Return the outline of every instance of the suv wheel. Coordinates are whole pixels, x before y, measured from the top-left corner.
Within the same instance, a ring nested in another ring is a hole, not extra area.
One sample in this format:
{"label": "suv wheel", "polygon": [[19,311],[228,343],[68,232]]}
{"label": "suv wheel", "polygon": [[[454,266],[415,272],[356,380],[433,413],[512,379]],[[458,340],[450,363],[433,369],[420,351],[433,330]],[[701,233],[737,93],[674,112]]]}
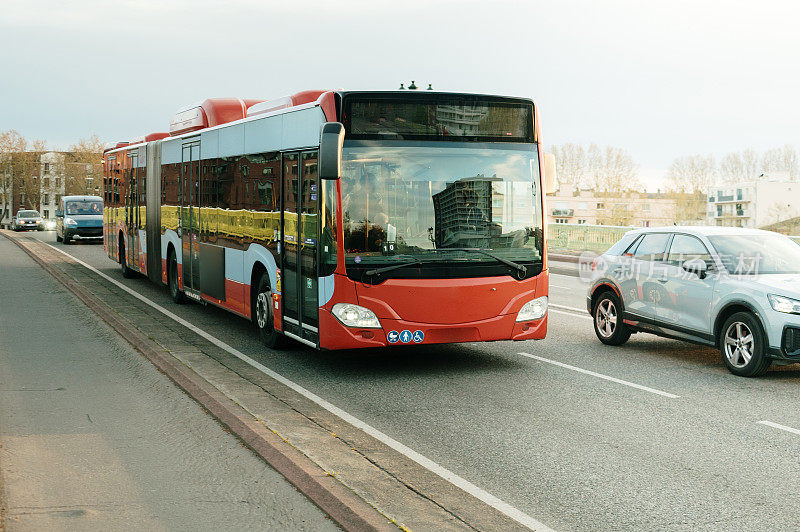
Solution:
{"label": "suv wheel", "polygon": [[604,344],[618,346],[627,342],[631,335],[631,331],[622,321],[621,309],[622,307],[619,298],[612,292],[604,292],[597,300],[594,305],[592,314],[595,332],[600,341]]}
{"label": "suv wheel", "polygon": [[265,271],[259,279],[252,303],[253,315],[253,320],[263,344],[270,348],[276,349],[283,346],[285,336],[274,329],[274,320],[272,296],[269,284],[269,277]]}
{"label": "suv wheel", "polygon": [[771,360],[766,354],[765,344],[766,337],[759,322],[750,312],[738,312],[727,319],[721,330],[721,334],[719,343],[723,357],[723,361],[731,373],[739,376],[754,377],[763,375],[771,365]]}

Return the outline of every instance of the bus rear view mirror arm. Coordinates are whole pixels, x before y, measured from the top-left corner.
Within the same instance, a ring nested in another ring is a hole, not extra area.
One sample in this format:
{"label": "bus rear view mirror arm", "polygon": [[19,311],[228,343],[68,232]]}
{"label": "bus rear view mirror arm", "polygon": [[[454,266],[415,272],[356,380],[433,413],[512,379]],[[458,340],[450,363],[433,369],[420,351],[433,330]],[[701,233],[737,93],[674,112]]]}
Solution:
{"label": "bus rear view mirror arm", "polygon": [[335,180],[340,178],[341,172],[342,149],[344,140],[344,125],[338,122],[327,122],[321,126],[320,134],[319,175],[321,179]]}

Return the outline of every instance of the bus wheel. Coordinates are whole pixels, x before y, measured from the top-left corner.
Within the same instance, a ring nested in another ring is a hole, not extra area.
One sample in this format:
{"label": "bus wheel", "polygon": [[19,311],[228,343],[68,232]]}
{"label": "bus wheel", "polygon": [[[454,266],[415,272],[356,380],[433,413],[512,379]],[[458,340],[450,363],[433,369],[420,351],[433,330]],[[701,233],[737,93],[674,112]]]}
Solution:
{"label": "bus wheel", "polygon": [[178,287],[177,264],[177,260],[174,251],[170,250],[168,256],[167,269],[168,267],[168,286],[170,295],[172,299],[176,304],[180,304],[184,303],[186,299],[184,294]]}
{"label": "bus wheel", "polygon": [[254,312],[253,313],[253,320],[255,325],[259,331],[261,341],[268,347],[274,349],[282,347],[284,343],[285,337],[279,332],[274,329],[274,320],[272,298],[271,291],[269,287],[269,278],[266,272],[261,275],[258,283],[253,303]]}
{"label": "bus wheel", "polygon": [[134,271],[128,267],[127,262],[127,258],[125,252],[125,246],[120,241],[119,256],[119,260],[123,277],[126,278],[133,278],[135,275]]}

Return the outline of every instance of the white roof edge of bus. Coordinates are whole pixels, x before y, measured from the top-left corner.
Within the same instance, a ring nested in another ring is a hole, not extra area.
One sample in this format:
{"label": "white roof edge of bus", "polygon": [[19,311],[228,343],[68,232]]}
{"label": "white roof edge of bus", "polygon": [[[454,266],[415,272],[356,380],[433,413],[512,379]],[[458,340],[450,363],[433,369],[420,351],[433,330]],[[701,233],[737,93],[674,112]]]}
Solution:
{"label": "white roof edge of bus", "polygon": [[[204,132],[216,130],[266,118],[278,115],[291,113],[291,112],[304,110],[320,106],[317,100],[316,101],[292,107],[279,109],[266,113],[244,118],[234,121],[203,129],[185,133],[177,136],[171,136],[159,140],[162,142],[196,136]],[[133,147],[136,147],[147,144],[143,143],[141,144],[125,146],[106,152],[106,155],[125,151]]]}

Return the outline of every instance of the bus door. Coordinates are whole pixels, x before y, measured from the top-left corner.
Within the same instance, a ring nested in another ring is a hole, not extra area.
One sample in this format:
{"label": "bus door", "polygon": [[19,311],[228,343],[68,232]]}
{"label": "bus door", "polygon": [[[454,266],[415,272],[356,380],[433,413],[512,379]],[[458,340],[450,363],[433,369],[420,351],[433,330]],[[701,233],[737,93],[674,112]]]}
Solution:
{"label": "bus door", "polygon": [[128,182],[127,193],[125,199],[125,223],[127,238],[125,244],[126,263],[134,270],[139,270],[138,250],[139,248],[138,221],[138,156],[137,151],[133,150],[127,153],[128,159]]}
{"label": "bus door", "polygon": [[282,229],[281,233],[282,295],[282,325],[285,333],[309,345],[317,346],[319,342],[318,291],[318,254],[319,222],[318,218],[319,190],[317,164],[318,150],[283,154],[282,169]]}
{"label": "bus door", "polygon": [[180,230],[182,242],[182,276],[184,289],[189,296],[200,299],[200,285],[199,242],[198,238],[199,226],[199,189],[200,141],[196,137],[193,141],[184,143],[182,149],[182,160],[180,176],[181,181]]}

